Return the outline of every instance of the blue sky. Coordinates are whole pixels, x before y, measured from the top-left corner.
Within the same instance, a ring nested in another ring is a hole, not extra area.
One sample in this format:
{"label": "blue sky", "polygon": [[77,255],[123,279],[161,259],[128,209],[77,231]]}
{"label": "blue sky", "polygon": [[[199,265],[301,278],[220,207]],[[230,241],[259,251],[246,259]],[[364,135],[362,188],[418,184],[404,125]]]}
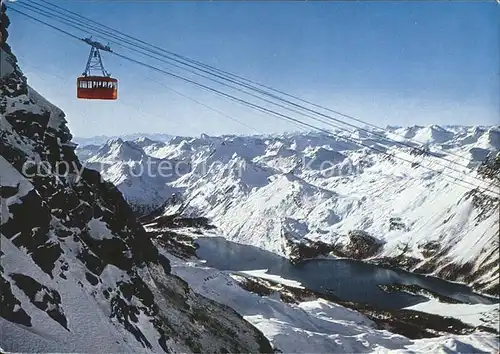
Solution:
{"label": "blue sky", "polygon": [[[51,0],[59,5],[161,47],[357,117],[376,125],[451,124],[498,124],[500,104],[499,79],[500,26],[499,5],[494,1],[416,2],[340,2],[193,2],[73,1]],[[141,132],[158,132],[182,135],[273,132],[298,129],[294,125],[256,112],[174,79],[109,55],[102,56],[108,72],[120,80],[119,100],[115,102],[93,102],[76,100],[75,78],[83,71],[90,47],[10,11],[11,24],[9,41],[31,85],[66,112],[70,128],[75,136],[114,135]],[[156,83],[161,83],[243,122],[239,123],[195,103]],[[115,51],[141,59],[138,55],[114,46]],[[150,63],[166,68],[164,64],[148,59]],[[87,35],[72,29],[68,29],[79,35]]]}

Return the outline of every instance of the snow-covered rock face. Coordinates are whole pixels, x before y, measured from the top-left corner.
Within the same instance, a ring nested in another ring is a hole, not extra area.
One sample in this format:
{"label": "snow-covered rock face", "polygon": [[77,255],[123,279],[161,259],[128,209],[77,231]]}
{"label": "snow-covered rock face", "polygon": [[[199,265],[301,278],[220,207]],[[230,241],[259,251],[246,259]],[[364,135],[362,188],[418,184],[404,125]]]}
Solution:
{"label": "snow-covered rock face", "polygon": [[[0,126],[1,276],[0,351],[16,352],[271,352],[271,347],[263,335],[232,310],[195,294],[183,280],[170,274],[169,260],[160,254],[136,219],[132,210],[114,185],[104,181],[98,172],[82,167],[76,155],[64,114],[29,87],[9,48],[4,42],[1,49],[0,108]],[[140,147],[116,142],[106,153],[103,148],[92,152],[108,160],[140,161],[144,155]],[[2,38],[6,38],[7,18],[2,4]]]}
{"label": "snow-covered rock face", "polygon": [[[187,216],[201,216],[209,218],[225,237],[233,241],[254,245],[291,258],[298,249],[299,254],[316,254],[303,248],[321,240],[318,247],[338,256],[346,256],[387,263],[428,274],[433,274],[474,285],[476,289],[498,295],[498,275],[495,270],[499,255],[497,235],[499,219],[498,211],[498,182],[493,175],[480,174],[477,169],[486,157],[494,160],[499,148],[500,127],[441,127],[435,125],[426,127],[391,128],[387,131],[374,134],[364,131],[355,131],[350,139],[365,145],[376,146],[375,150],[388,152],[389,156],[346,140],[319,133],[287,134],[276,136],[233,136],[211,137],[204,135],[198,138],[176,137],[165,143],[141,144],[142,151],[150,158],[173,159],[191,167],[164,181],[169,188],[163,188],[165,202],[175,191],[177,203],[165,205],[165,215],[180,212]],[[119,185],[128,200],[143,200],[140,195]],[[366,237],[353,240],[352,231],[365,233]],[[426,154],[413,148],[426,143]],[[82,146],[81,158],[86,158],[88,149]],[[91,162],[98,158],[98,152],[86,159]],[[116,182],[124,174],[107,178]],[[119,166],[127,161],[118,160],[112,166]],[[146,183],[157,183],[157,178]],[[158,205],[159,196],[152,204]]]}

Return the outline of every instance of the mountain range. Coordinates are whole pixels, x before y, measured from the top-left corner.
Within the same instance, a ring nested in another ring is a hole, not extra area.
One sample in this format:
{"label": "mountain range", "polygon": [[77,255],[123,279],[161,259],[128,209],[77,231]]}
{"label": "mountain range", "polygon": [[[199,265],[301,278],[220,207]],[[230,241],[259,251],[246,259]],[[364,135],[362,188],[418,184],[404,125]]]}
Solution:
{"label": "mountain range", "polygon": [[[79,146],[75,151],[86,166],[99,170],[105,179],[115,184],[138,214],[144,215],[161,207],[163,214],[207,218],[227,240],[256,246],[294,260],[304,259],[304,255],[357,258],[380,264],[390,264],[409,270],[465,283],[480,291],[495,295],[499,295],[498,256],[499,249],[498,232],[498,176],[500,140],[500,126],[463,126],[443,127],[433,126],[396,127],[384,132],[364,129],[349,134],[339,131],[333,133],[336,137],[322,133],[307,133],[266,136],[223,136],[175,137],[166,142],[154,141],[144,137],[131,141],[111,139],[101,146]],[[425,151],[419,143],[425,143]]]}

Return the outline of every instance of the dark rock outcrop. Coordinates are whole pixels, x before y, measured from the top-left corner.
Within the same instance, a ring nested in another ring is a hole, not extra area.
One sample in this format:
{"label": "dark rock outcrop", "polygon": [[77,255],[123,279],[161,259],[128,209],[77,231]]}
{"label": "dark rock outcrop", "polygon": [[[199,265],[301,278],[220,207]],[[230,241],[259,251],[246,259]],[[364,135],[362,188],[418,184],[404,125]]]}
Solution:
{"label": "dark rock outcrop", "polygon": [[400,217],[394,217],[389,219],[389,231],[398,230],[407,230],[407,228],[405,224]]}
{"label": "dark rock outcrop", "polygon": [[343,244],[331,244],[323,242],[319,240],[311,240],[305,237],[300,239],[287,232],[282,232],[282,236],[284,241],[283,245],[284,249],[292,263],[297,263],[303,260],[316,258],[322,256],[326,256],[330,255],[361,260],[375,256],[380,251],[383,246],[382,242],[366,232],[359,230],[351,230],[348,234],[348,242]]}
{"label": "dark rock outcrop", "polygon": [[300,241],[293,239],[285,238],[286,247],[288,250],[288,256],[291,262],[295,264],[307,259],[312,259],[323,256],[327,256],[332,253],[337,255],[340,253],[337,247],[333,245],[317,240],[315,241],[304,238]]}
{"label": "dark rock outcrop", "polygon": [[495,154],[489,154],[485,160],[481,164],[478,168],[479,175],[486,179],[489,179],[495,181],[497,189],[500,184],[500,151]]}
{"label": "dark rock outcrop", "polygon": [[351,258],[358,259],[364,259],[375,256],[379,251],[383,245],[381,241],[372,236],[366,232],[361,230],[351,230],[348,234],[349,238],[349,242],[343,247],[343,253]]}

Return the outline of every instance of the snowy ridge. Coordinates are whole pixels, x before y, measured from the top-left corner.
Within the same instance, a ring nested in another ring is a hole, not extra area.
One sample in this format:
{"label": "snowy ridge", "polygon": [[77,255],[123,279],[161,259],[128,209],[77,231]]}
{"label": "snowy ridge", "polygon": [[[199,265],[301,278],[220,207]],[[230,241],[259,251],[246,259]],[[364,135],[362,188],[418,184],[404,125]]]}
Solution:
{"label": "snowy ridge", "polygon": [[[325,242],[337,250],[333,255],[341,256],[352,241],[349,233],[361,230],[382,247],[365,254],[364,258],[471,284],[479,290],[498,295],[498,275],[494,270],[498,255],[497,235],[499,216],[495,210],[498,206],[498,181],[479,174],[478,169],[486,158],[493,162],[500,148],[500,126],[476,127],[456,126],[444,127],[434,126],[395,127],[385,132],[377,131],[375,135],[358,129],[349,139],[388,153],[393,157],[322,133],[304,133],[263,136],[176,137],[165,143],[140,144],[148,158],[174,159],[191,167],[165,182],[176,192],[176,200],[183,200],[182,206],[166,204],[164,214],[168,215],[182,210],[184,216],[206,216],[229,240],[254,245],[291,258],[292,244],[306,240]],[[144,200],[143,196],[119,187],[128,200]],[[106,175],[109,180],[117,181],[123,175],[117,170]],[[419,146],[417,142],[425,143],[428,150],[424,154],[413,148]],[[170,190],[165,189],[164,202],[171,197]],[[82,147],[82,159],[89,153]],[[403,141],[403,146],[387,139]],[[95,154],[86,161],[92,162]]]}
{"label": "snowy ridge", "polygon": [[166,134],[159,134],[137,133],[134,134],[128,134],[117,136],[108,136],[104,135],[88,137],[74,137],[73,141],[77,144],[82,146],[93,145],[101,145],[112,139],[117,139],[130,140],[128,141],[139,139],[137,140],[146,139],[156,141],[164,142],[174,138],[170,135]]}

